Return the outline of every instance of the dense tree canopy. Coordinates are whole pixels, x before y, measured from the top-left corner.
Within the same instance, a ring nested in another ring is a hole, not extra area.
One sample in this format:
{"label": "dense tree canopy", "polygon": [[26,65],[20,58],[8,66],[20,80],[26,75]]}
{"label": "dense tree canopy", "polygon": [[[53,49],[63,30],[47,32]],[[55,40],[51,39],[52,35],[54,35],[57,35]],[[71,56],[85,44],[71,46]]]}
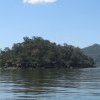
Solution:
{"label": "dense tree canopy", "polygon": [[43,38],[39,37],[33,37],[31,38],[27,37],[23,37],[24,41],[21,43],[14,44],[12,48],[11,49],[9,48],[8,47],[3,50],[0,50],[0,66],[3,67],[22,67],[26,68],[30,67],[34,68],[51,67],[59,67],[57,68],[64,67],[68,67],[66,68],[73,67],[93,67],[94,65],[94,60],[89,57],[88,57],[82,53],[81,49],[77,47],[77,48],[74,47],[70,45],[65,44],[63,45],[58,45],[55,43],[53,43],[48,40],[44,40]]}

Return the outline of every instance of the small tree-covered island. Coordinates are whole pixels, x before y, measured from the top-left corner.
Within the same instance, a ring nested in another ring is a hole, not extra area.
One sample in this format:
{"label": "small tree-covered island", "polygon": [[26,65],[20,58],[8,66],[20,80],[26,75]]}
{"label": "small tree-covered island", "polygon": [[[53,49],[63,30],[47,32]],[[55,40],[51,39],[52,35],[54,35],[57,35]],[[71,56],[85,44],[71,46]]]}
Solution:
{"label": "small tree-covered island", "polygon": [[77,68],[90,67],[94,67],[94,63],[93,59],[87,56],[82,52],[80,48],[72,46],[73,45],[68,45],[66,44],[62,45],[51,42],[48,40],[44,40],[43,38],[39,37],[33,37],[31,38],[27,37],[23,37],[24,41],[21,43],[17,43],[12,46],[12,48],[8,48],[8,47],[3,50],[0,51],[0,67],[3,68],[13,67],[20,68],[64,68],[62,67],[69,68]]}

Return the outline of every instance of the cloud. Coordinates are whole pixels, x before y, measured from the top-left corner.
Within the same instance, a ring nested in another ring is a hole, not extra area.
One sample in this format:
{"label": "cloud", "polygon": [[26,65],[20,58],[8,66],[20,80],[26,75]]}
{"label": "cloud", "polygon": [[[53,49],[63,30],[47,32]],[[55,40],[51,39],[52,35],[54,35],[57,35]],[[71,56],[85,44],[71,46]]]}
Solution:
{"label": "cloud", "polygon": [[34,4],[38,4],[47,3],[53,3],[57,1],[58,0],[23,0],[24,3]]}

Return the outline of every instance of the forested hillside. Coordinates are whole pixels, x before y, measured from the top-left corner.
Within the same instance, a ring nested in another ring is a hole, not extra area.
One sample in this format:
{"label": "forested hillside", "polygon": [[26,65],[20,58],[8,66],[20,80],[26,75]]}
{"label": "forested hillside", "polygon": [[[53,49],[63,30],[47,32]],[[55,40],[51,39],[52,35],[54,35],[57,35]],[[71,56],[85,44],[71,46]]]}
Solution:
{"label": "forested hillside", "polygon": [[60,45],[55,43],[53,43],[48,40],[44,40],[43,38],[39,37],[33,37],[31,38],[27,37],[23,37],[24,41],[21,43],[17,43],[13,45],[11,49],[9,48],[8,47],[3,50],[0,51],[0,66],[3,67],[20,67],[27,68],[29,67],[36,68],[40,67],[38,68],[46,67],[46,68],[51,67],[55,67],[59,68],[64,67],[70,68],[69,67],[87,67],[92,67],[94,66],[94,62],[92,58],[88,57],[82,53],[81,49],[77,47],[77,48],[73,46],[65,44],[64,45]]}
{"label": "forested hillside", "polygon": [[100,45],[98,44],[94,44],[94,45],[84,48],[83,51],[85,54],[93,58],[97,66],[100,66]]}

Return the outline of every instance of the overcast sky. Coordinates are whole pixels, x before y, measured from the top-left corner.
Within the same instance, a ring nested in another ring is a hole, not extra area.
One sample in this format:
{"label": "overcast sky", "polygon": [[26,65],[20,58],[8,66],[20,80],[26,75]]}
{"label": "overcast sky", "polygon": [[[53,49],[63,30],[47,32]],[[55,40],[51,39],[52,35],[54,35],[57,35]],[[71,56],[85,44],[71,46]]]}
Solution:
{"label": "overcast sky", "polygon": [[11,47],[13,43],[22,42],[24,36],[30,36],[28,37],[35,36],[40,36],[44,38],[44,39],[48,39],[51,41],[62,44],[65,43],[70,44],[76,46],[78,46],[82,48],[93,44],[96,43],[100,44],[100,0],[0,0],[0,48],[9,47]]}

